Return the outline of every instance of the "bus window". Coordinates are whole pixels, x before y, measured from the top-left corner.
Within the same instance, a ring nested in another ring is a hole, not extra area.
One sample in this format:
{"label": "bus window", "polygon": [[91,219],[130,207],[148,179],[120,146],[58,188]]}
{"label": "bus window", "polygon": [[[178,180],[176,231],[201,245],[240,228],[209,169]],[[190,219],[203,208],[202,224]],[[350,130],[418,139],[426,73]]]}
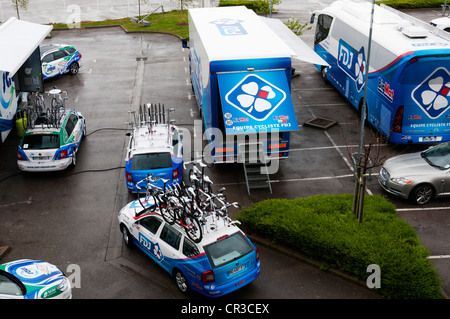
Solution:
{"label": "bus window", "polygon": [[318,20],[316,29],[314,45],[319,43],[328,37],[333,19],[332,17],[324,14],[322,14],[318,16]]}

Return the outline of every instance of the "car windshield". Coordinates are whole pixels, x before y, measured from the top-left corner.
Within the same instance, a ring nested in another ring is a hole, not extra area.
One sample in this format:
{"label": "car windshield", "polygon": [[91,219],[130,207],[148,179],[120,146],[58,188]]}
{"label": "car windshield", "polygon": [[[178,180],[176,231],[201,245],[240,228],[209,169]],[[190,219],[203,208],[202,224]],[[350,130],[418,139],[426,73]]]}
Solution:
{"label": "car windshield", "polygon": [[132,164],[132,170],[146,170],[166,168],[172,168],[172,162],[171,155],[168,151],[163,153],[155,153],[137,154],[133,155]]}
{"label": "car windshield", "polygon": [[427,162],[431,165],[442,169],[446,169],[450,167],[450,142],[446,142],[433,147],[421,153],[423,158],[427,160]]}
{"label": "car windshield", "polygon": [[16,296],[20,296],[22,295],[22,291],[20,287],[17,283],[12,280],[11,276],[7,275],[4,273],[0,272],[0,294],[3,294]]}
{"label": "car windshield", "polygon": [[217,241],[204,247],[206,253],[211,263],[213,268],[216,268],[238,259],[245,255],[249,253],[254,249],[247,239],[243,236],[241,232],[238,232],[234,234]]}
{"label": "car windshield", "polygon": [[26,135],[23,140],[22,147],[22,149],[26,150],[27,149],[48,149],[59,148],[60,146],[60,136],[57,134],[29,134],[31,135]]}

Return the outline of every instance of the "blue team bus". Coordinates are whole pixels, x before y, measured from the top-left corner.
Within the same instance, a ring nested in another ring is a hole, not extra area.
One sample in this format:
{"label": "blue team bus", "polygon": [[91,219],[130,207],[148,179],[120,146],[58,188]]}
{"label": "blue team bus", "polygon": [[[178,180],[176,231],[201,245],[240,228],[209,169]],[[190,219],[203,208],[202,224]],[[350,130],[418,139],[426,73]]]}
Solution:
{"label": "blue team bus", "polygon": [[368,68],[366,64],[368,56],[368,41],[372,6],[370,2],[354,0],[341,0],[333,3],[328,7],[314,12],[311,19],[315,26],[314,49],[330,66],[317,66],[326,81],[334,85],[358,111],[362,110],[364,91],[365,75],[368,71],[366,120],[393,143],[430,143],[450,140],[450,37],[443,32],[421,21],[386,6],[375,6],[374,10],[370,59]]}

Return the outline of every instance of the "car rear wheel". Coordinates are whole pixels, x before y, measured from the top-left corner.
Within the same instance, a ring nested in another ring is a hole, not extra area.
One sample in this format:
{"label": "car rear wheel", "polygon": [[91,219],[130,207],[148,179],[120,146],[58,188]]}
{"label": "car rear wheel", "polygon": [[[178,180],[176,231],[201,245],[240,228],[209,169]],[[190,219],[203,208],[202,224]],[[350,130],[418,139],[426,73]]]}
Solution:
{"label": "car rear wheel", "polygon": [[79,66],[78,63],[75,62],[71,64],[69,70],[69,71],[71,75],[75,75],[77,74],[79,70]]}
{"label": "car rear wheel", "polygon": [[75,167],[76,167],[76,152],[74,148],[72,155],[72,166]]}
{"label": "car rear wheel", "polygon": [[184,294],[188,294],[190,290],[188,282],[186,278],[182,272],[180,270],[176,269],[174,274],[174,278],[177,286],[180,291]]}
{"label": "car rear wheel", "polygon": [[434,196],[434,190],[432,186],[428,184],[421,184],[423,185],[419,185],[415,188],[413,190],[411,193],[411,197],[410,198],[413,203],[419,205],[424,205],[430,202],[430,201]]}

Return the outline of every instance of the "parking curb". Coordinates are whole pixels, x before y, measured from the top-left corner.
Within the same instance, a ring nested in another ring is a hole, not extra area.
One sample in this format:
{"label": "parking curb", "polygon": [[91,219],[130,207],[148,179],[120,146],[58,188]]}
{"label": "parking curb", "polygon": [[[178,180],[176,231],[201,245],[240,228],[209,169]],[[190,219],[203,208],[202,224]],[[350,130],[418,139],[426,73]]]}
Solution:
{"label": "parking curb", "polygon": [[274,243],[268,239],[263,238],[255,234],[247,233],[248,237],[255,243],[259,244],[265,247],[270,248],[277,251],[290,257],[306,263],[315,267],[320,270],[336,275],[342,278],[350,281],[354,283],[371,291],[375,290],[368,288],[366,282],[360,280],[349,274],[330,267],[327,263],[319,261],[300,253],[297,251]]}
{"label": "parking curb", "polygon": [[[50,32],[57,31],[64,31],[76,29],[93,29],[110,28],[110,27],[123,29],[122,30],[123,32],[128,33],[146,33],[163,34],[170,35],[176,37],[181,40],[183,38],[179,35],[174,33],[161,31],[147,30],[127,30],[123,25],[119,24],[113,24],[111,25],[87,26],[75,28],[68,28],[63,27],[59,28],[53,28]],[[50,38],[51,36],[51,32],[49,36]]]}
{"label": "parking curb", "polygon": [[4,257],[4,256],[8,254],[11,249],[9,246],[0,246],[0,259]]}
{"label": "parking curb", "polygon": [[[385,298],[382,294],[373,289],[370,289],[364,281],[360,280],[349,274],[330,267],[326,263],[318,261],[300,253],[298,251],[273,243],[271,240],[263,238],[257,235],[253,234],[247,232],[247,236],[255,243],[260,245],[274,250],[293,258],[306,263],[318,269],[332,274],[342,278],[369,290],[379,294],[381,298]],[[442,286],[440,289],[441,293],[446,300],[450,299],[450,298]]]}

